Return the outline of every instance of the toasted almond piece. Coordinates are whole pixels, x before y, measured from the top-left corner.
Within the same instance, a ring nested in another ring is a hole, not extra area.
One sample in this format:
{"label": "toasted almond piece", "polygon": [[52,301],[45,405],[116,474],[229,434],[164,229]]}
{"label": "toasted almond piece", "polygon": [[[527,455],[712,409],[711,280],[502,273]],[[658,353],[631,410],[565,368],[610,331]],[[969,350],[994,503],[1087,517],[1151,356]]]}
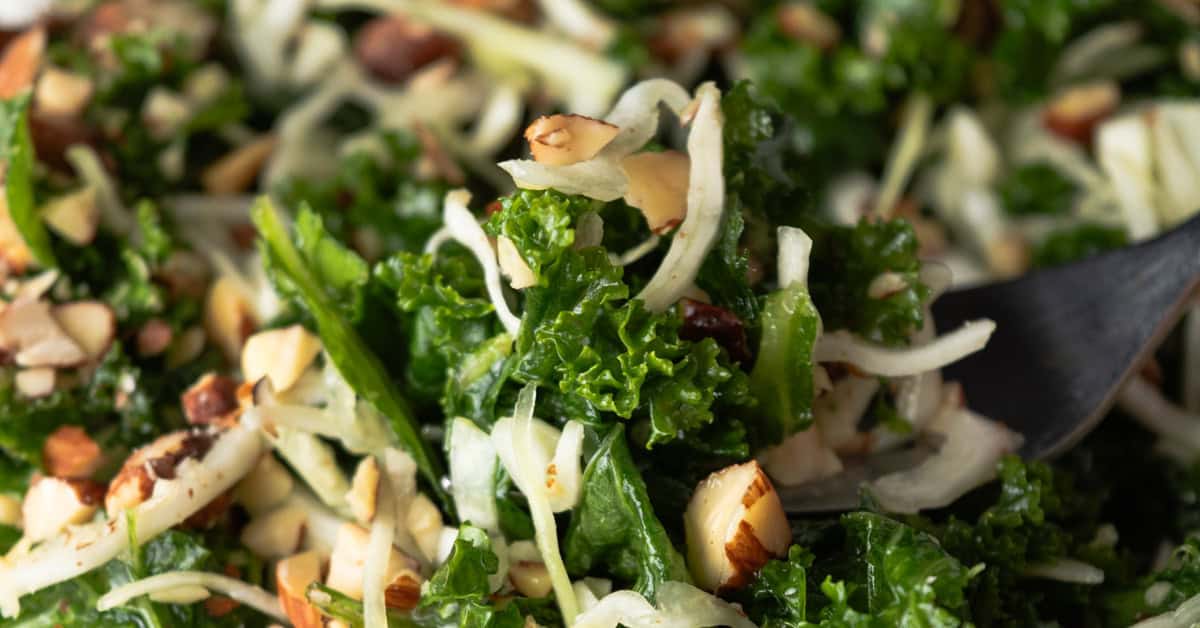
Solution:
{"label": "toasted almond piece", "polygon": [[104,487],[88,480],[67,479],[36,475],[22,502],[22,520],[25,537],[32,541],[40,541],[54,536],[67,527],[87,521],[96,512]]}
{"label": "toasted almond piece", "polygon": [[234,493],[235,499],[252,515],[257,515],[268,511],[284,501],[291,494],[294,487],[294,481],[290,473],[271,453],[264,455],[257,465],[237,486]]}
{"label": "toasted almond piece", "polygon": [[13,301],[31,301],[41,299],[54,285],[57,281],[60,275],[59,271],[55,269],[51,269],[40,273],[30,278],[20,280],[19,285],[12,298]]}
{"label": "toasted almond piece", "polygon": [[12,219],[7,202],[6,195],[0,194],[0,257],[6,266],[8,271],[14,274],[23,273],[29,265],[33,264],[33,256]]}
{"label": "toasted almond piece", "polygon": [[688,563],[698,586],[712,592],[735,590],[745,585],[769,559],[785,555],[791,540],[790,527],[779,498],[769,479],[755,460],[727,467],[714,473],[699,484],[685,512],[685,529],[688,551]]}
{"label": "toasted almond piece", "polygon": [[405,516],[405,524],[420,550],[430,562],[435,562],[437,558],[443,526],[443,518],[441,512],[428,496],[419,492],[408,505],[408,510]]}
{"label": "toasted almond piece", "polygon": [[628,189],[624,198],[628,204],[641,210],[651,231],[657,234],[665,233],[683,221],[686,216],[690,161],[687,155],[677,151],[645,152],[628,156],[622,160],[621,166],[629,181]]}
{"label": "toasted almond piece", "polygon": [[50,304],[40,300],[16,300],[0,313],[0,347],[15,354],[17,364],[24,366],[75,366],[86,360],[88,356],[76,341],[69,336],[51,314]]}
{"label": "toasted almond piece", "polygon": [[211,372],[205,374],[183,393],[181,401],[188,423],[194,425],[202,425],[214,423],[222,425],[232,422],[235,418],[240,405],[236,396],[238,384],[230,378]]}
{"label": "toasted almond piece", "polygon": [[29,29],[9,42],[0,61],[0,99],[12,98],[33,84],[33,80],[41,66],[46,44],[46,31],[39,25]]}
{"label": "toasted almond piece", "polygon": [[8,494],[0,493],[0,525],[6,525],[15,527],[21,525],[22,515],[22,503],[20,499]]}
{"label": "toasted almond piece", "polygon": [[1010,278],[1018,276],[1026,271],[1030,265],[1030,255],[1029,245],[1020,232],[1013,231],[997,237],[987,244],[986,255],[989,266],[998,278]]}
{"label": "toasted almond piece", "polygon": [[428,25],[397,14],[372,19],[362,26],[354,36],[354,57],[374,79],[391,84],[399,84],[410,78],[418,70],[440,59],[457,59],[461,53],[461,47],[456,40]]}
{"label": "toasted almond piece", "polygon": [[552,585],[548,571],[544,563],[537,561],[516,561],[509,565],[508,577],[514,588],[523,595],[532,598],[543,598],[550,594]]}
{"label": "toasted almond piece", "polygon": [[285,506],[251,520],[242,531],[240,538],[242,543],[257,555],[270,559],[280,558],[295,553],[300,547],[303,541],[307,520],[307,512],[299,506]]}
{"label": "toasted almond piece", "polygon": [[234,149],[206,168],[200,178],[206,193],[213,195],[232,195],[242,193],[251,187],[276,146],[276,137],[272,135],[264,135]]}
{"label": "toasted almond piece", "polygon": [[351,513],[358,522],[364,525],[369,525],[373,520],[376,514],[378,493],[380,482],[380,471],[377,462],[373,456],[367,456],[361,460],[356,469],[351,484],[351,488],[346,498]]}
{"label": "toasted almond piece", "polygon": [[[358,525],[346,523],[339,529],[330,560],[329,572],[326,581],[327,585],[355,599],[362,600],[362,574],[365,564],[369,533]],[[389,583],[385,589],[385,599],[388,607],[400,609],[412,609],[419,599],[421,579],[417,571],[419,564],[393,547],[390,556],[384,580]]]}
{"label": "toasted almond piece", "polygon": [[511,287],[518,290],[533,286],[537,284],[536,276],[522,257],[513,242],[505,236],[499,236],[496,242],[498,263],[503,274],[509,278]]}
{"label": "toasted almond piece", "polygon": [[53,432],[44,443],[42,452],[43,466],[48,474],[56,477],[80,479],[91,477],[97,470],[103,461],[101,448],[81,427],[70,425],[63,425]]}
{"label": "toasted almond piece", "polygon": [[80,116],[90,100],[93,92],[93,83],[88,77],[54,67],[48,67],[38,79],[35,90],[35,107],[40,113],[51,116],[74,117]]}
{"label": "toasted almond piece", "polygon": [[320,339],[305,329],[302,325],[297,324],[285,328],[269,330],[255,334],[247,340],[243,349],[241,362],[243,375],[247,381],[256,381],[265,376],[269,378],[276,393],[285,391],[291,387],[321,351]]}
{"label": "toasted almond piece", "polygon": [[126,460],[118,473],[110,483],[104,499],[106,512],[111,517],[124,510],[140,504],[152,495],[154,486],[158,479],[174,479],[177,466],[186,459],[202,459],[211,447],[215,437],[211,431],[182,430],[164,435],[147,445],[134,451]]}
{"label": "toasted almond piece", "polygon": [[138,332],[137,339],[138,352],[140,356],[149,357],[161,354],[169,347],[173,337],[173,331],[169,323],[159,318],[153,318],[144,323]]}
{"label": "toasted almond piece", "polygon": [[1120,89],[1116,82],[1108,80],[1070,87],[1049,102],[1043,112],[1043,124],[1052,132],[1066,139],[1082,143],[1089,143],[1096,126],[1115,111],[1120,102]]}
{"label": "toasted almond piece", "polygon": [[619,132],[619,127],[604,121],[575,114],[557,114],[537,118],[525,131],[525,136],[535,161],[549,165],[567,165],[591,159],[613,140]]}
{"label": "toasted almond piece", "polygon": [[111,307],[101,301],[85,300],[56,305],[52,311],[53,317],[63,329],[83,350],[91,360],[98,360],[107,352],[115,336],[116,326],[116,317]]}
{"label": "toasted almond piece", "polygon": [[144,102],[140,118],[152,137],[159,140],[167,140],[186,123],[193,113],[191,105],[179,94],[165,87],[158,86],[151,89]]}
{"label": "toasted almond piece", "polygon": [[242,293],[234,279],[227,277],[220,277],[210,286],[205,308],[205,327],[209,336],[222,350],[230,362],[237,362],[242,352],[242,346],[257,326],[251,306]]}
{"label": "toasted almond piece", "polygon": [[777,9],[776,16],[781,31],[790,37],[825,50],[833,49],[841,39],[841,29],[835,21],[810,2],[806,1],[784,3]]}
{"label": "toasted almond piece", "polygon": [[55,389],[56,372],[54,368],[48,367],[37,367],[19,371],[15,377],[15,387],[24,397],[33,399],[50,395]]}
{"label": "toasted almond piece", "polygon": [[99,208],[96,199],[96,189],[90,185],[73,192],[53,199],[41,209],[42,218],[53,231],[76,246],[83,246],[91,243],[95,236],[100,217]]}
{"label": "toasted almond piece", "polygon": [[284,612],[295,628],[321,628],[323,625],[321,613],[307,600],[307,589],[312,583],[321,581],[321,558],[314,549],[306,552],[293,555],[278,562],[275,568],[275,580],[278,597]]}

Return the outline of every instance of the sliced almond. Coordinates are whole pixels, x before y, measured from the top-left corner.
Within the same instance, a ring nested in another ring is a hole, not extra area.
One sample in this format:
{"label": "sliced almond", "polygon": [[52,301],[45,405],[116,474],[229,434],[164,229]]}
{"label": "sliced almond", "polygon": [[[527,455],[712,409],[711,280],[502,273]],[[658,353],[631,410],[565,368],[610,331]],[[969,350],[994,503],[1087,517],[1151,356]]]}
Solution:
{"label": "sliced almond", "polygon": [[236,396],[238,384],[230,378],[214,373],[206,373],[182,394],[181,401],[188,424],[197,425],[216,424],[223,425],[234,422],[240,405]]}
{"label": "sliced almond", "polygon": [[60,427],[51,434],[44,443],[42,452],[43,466],[48,474],[56,477],[80,479],[91,477],[103,463],[103,455],[100,447],[80,426],[66,425]]}
{"label": "sliced almond", "polygon": [[790,525],[779,498],[769,479],[755,460],[718,470],[699,484],[685,512],[685,529],[688,552],[688,563],[698,586],[712,592],[735,590],[746,585],[767,561],[784,555],[791,541]]}
{"label": "sliced almond", "polygon": [[1063,138],[1086,144],[1090,142],[1095,127],[1117,109],[1121,96],[1119,87],[1115,81],[1107,80],[1070,87],[1050,101],[1043,112],[1043,122],[1047,129]]}
{"label": "sliced almond", "polygon": [[86,360],[87,354],[63,329],[51,314],[48,302],[37,300],[17,300],[0,312],[0,347],[14,354],[17,364],[23,366],[75,366]]}
{"label": "sliced almond", "polygon": [[14,97],[33,84],[33,80],[41,66],[46,45],[46,33],[44,28],[39,25],[29,29],[9,42],[0,61],[0,99],[8,99]]}
{"label": "sliced almond", "polygon": [[613,140],[619,132],[619,127],[601,120],[574,114],[556,114],[538,118],[525,130],[525,138],[529,145],[534,160],[549,165],[568,165],[590,159]]}
{"label": "sliced almond", "polygon": [[435,562],[437,558],[444,521],[440,510],[429,497],[422,493],[418,493],[408,505],[408,510],[405,516],[405,524],[421,552],[431,562]]}
{"label": "sliced almond", "polygon": [[523,595],[532,598],[544,598],[551,592],[552,584],[546,565],[539,561],[516,561],[509,565],[508,577],[514,588]]}
{"label": "sliced almond", "polygon": [[55,390],[56,371],[53,367],[38,367],[19,371],[15,377],[15,386],[22,396],[33,399],[48,396]]}
{"label": "sliced almond", "polygon": [[687,155],[677,151],[645,152],[628,156],[622,160],[621,166],[629,181],[625,199],[626,203],[641,210],[651,231],[661,235],[681,223],[686,216],[690,161]]}
{"label": "sliced almond", "polygon": [[186,459],[202,459],[207,453],[215,438],[213,433],[205,431],[183,430],[164,435],[147,445],[134,451],[126,460],[118,473],[110,483],[104,499],[106,512],[112,517],[124,510],[140,504],[152,495],[154,486],[158,479],[174,479],[177,466]]}
{"label": "sliced almond", "polygon": [[152,137],[161,141],[167,140],[179,130],[193,114],[192,106],[179,94],[165,87],[157,86],[152,89],[145,99],[141,114],[141,120]]}
{"label": "sliced almond", "polygon": [[39,476],[34,478],[22,502],[22,520],[25,538],[34,541],[45,540],[57,534],[68,526],[85,522],[96,512],[103,490],[102,486],[90,481]]}
{"label": "sliced almond", "polygon": [[41,210],[42,218],[53,231],[73,244],[83,246],[92,242],[96,234],[100,214],[94,186],[87,186],[74,192],[56,198],[47,203]]}
{"label": "sliced almond", "polygon": [[351,484],[351,489],[347,495],[346,499],[351,513],[358,522],[364,525],[369,525],[376,515],[378,493],[380,482],[380,471],[376,459],[372,456],[367,456],[361,460],[356,469]]}
{"label": "sliced almond", "polygon": [[137,345],[139,355],[143,357],[157,356],[165,351],[171,343],[173,336],[173,331],[169,323],[161,319],[153,318],[148,321],[138,330]]}
{"label": "sliced almond", "polygon": [[505,236],[499,236],[496,242],[498,263],[503,274],[509,278],[511,287],[518,290],[537,285],[536,276],[522,257],[513,242]]}
{"label": "sliced almond", "polygon": [[220,277],[210,286],[205,306],[205,327],[211,340],[220,347],[230,362],[237,362],[241,356],[243,344],[257,326],[250,303],[245,298],[234,279],[227,277]]}
{"label": "sliced almond", "polygon": [[276,137],[272,135],[263,135],[231,151],[206,168],[200,178],[206,193],[213,195],[232,195],[242,193],[251,187],[276,146]]}
{"label": "sliced almond", "polygon": [[35,107],[40,113],[51,116],[76,117],[81,115],[91,98],[93,91],[93,82],[86,76],[49,66],[38,79],[35,91]]}
{"label": "sliced almond", "polygon": [[823,50],[833,49],[841,39],[841,29],[835,21],[810,2],[806,1],[785,3],[777,9],[776,17],[781,31],[790,37],[812,45]]}
{"label": "sliced almond", "polygon": [[313,550],[291,556],[277,563],[275,569],[275,579],[277,592],[282,609],[295,628],[320,628],[324,625],[321,613],[307,600],[307,590],[312,583],[321,581],[321,559],[317,552]]}
{"label": "sliced almond", "polygon": [[244,378],[248,381],[257,381],[263,377],[269,377],[274,390],[278,393],[286,391],[293,385],[321,351],[320,339],[298,324],[284,328],[269,330],[255,334],[248,339],[243,347],[241,364]]}
{"label": "sliced almond", "polygon": [[271,453],[264,455],[257,465],[237,486],[234,493],[235,499],[252,515],[257,515],[268,511],[284,501],[291,494],[294,487],[294,481],[290,473]]}
{"label": "sliced almond", "polygon": [[99,360],[107,352],[115,336],[116,328],[116,317],[111,307],[101,301],[85,300],[56,305],[53,309],[53,317],[63,329],[83,350],[91,360]]}
{"label": "sliced almond", "polygon": [[[350,597],[358,600],[362,599],[363,570],[365,565],[369,534],[366,530],[354,524],[346,523],[339,529],[332,554],[326,584]],[[393,547],[389,558],[385,579],[389,583],[385,589],[385,598],[388,607],[407,610],[414,607],[419,599],[421,579],[417,571],[419,564]]]}
{"label": "sliced almond", "polygon": [[307,512],[299,506],[285,506],[251,520],[242,531],[240,538],[242,543],[257,555],[264,558],[273,559],[290,555],[296,552],[302,544],[307,523]]}

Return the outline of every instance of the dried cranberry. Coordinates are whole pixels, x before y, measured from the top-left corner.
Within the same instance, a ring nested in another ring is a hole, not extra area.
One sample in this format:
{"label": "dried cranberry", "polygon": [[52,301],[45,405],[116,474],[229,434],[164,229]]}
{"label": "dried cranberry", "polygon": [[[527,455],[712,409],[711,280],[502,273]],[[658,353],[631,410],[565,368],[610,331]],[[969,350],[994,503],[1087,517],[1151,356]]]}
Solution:
{"label": "dried cranberry", "polygon": [[712,338],[727,351],[732,359],[743,364],[750,362],[752,356],[748,346],[748,341],[743,322],[732,312],[724,308],[686,298],[681,300],[679,310],[683,323],[679,332],[680,337],[687,340],[697,341],[706,338]]}

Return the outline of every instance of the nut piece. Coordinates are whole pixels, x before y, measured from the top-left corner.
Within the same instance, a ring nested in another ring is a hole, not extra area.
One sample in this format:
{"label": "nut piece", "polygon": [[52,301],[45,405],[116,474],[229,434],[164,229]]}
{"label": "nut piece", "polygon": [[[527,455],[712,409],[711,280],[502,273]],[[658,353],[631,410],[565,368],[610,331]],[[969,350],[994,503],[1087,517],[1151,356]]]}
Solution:
{"label": "nut piece", "polygon": [[252,515],[258,515],[268,511],[284,501],[292,493],[294,481],[290,473],[276,459],[272,454],[268,453],[261,458],[258,464],[236,487],[234,493],[235,500],[239,503]]}
{"label": "nut piece", "polygon": [[20,370],[15,377],[15,385],[17,390],[22,396],[32,399],[48,396],[55,390],[56,370],[48,366]]}
{"label": "nut piece", "polygon": [[624,198],[626,203],[641,210],[651,231],[661,235],[681,223],[686,216],[690,161],[687,155],[677,151],[645,152],[628,156],[622,160],[621,166],[629,181],[628,188]]}
{"label": "nut piece", "polygon": [[321,579],[321,560],[317,552],[313,550],[291,556],[278,562],[275,569],[275,579],[279,600],[284,612],[295,628],[319,628],[323,626],[321,613],[307,601],[307,590],[309,585]]}
{"label": "nut piece", "polygon": [[201,177],[202,184],[207,193],[213,195],[232,195],[242,193],[252,185],[275,148],[276,138],[272,135],[264,135],[233,150],[206,168]]}
{"label": "nut piece", "polygon": [[386,83],[398,84],[405,81],[419,69],[439,59],[446,58],[458,59],[461,48],[456,40],[426,25],[398,15],[374,18],[361,27],[354,37],[354,53],[357,60],[373,78]]}
{"label": "nut piece", "polygon": [[698,586],[712,592],[730,591],[744,586],[769,559],[785,555],[791,540],[790,527],[778,496],[769,480],[755,460],[718,470],[699,484],[685,512],[685,529],[688,551],[688,563]]}
{"label": "nut piece", "polygon": [[242,371],[246,381],[257,381],[265,376],[269,378],[276,393],[286,391],[295,383],[321,350],[321,344],[319,338],[309,332],[302,325],[296,324],[285,328],[269,330],[255,334],[247,340],[242,352]]}
{"label": "nut piece", "polygon": [[0,60],[0,99],[12,98],[31,85],[41,65],[46,44],[46,30],[40,25],[29,29],[8,43]]}
{"label": "nut piece", "polygon": [[351,513],[358,522],[364,525],[369,525],[373,520],[376,514],[378,493],[380,482],[380,473],[377,461],[373,456],[367,456],[361,460],[356,469],[351,484],[351,488],[346,498]]}
{"label": "nut piece", "polygon": [[[362,600],[362,582],[369,536],[369,532],[354,524],[348,523],[342,525],[339,529],[330,560],[329,572],[326,581],[327,585],[355,599]],[[387,607],[405,610],[413,608],[419,599],[421,579],[417,571],[418,564],[393,547],[386,571],[385,581],[389,583],[384,590]]]}
{"label": "nut piece", "polygon": [[552,584],[546,567],[543,562],[519,560],[509,565],[508,577],[514,588],[523,595],[533,598],[543,598],[550,594]]}
{"label": "nut piece", "polygon": [[503,274],[509,278],[511,287],[517,291],[537,284],[536,276],[522,257],[513,242],[505,236],[499,236],[496,242],[498,263]]}
{"label": "nut piece", "polygon": [[187,458],[202,459],[211,447],[215,436],[210,432],[185,430],[167,434],[145,446],[134,451],[126,460],[115,478],[110,482],[105,499],[105,508],[110,518],[123,510],[136,506],[149,498],[158,479],[174,479],[177,466]]}
{"label": "nut piece", "polygon": [[32,541],[44,540],[54,536],[67,527],[87,521],[96,512],[104,486],[91,481],[35,476],[22,502],[22,519],[25,537]]}
{"label": "nut piece", "polygon": [[33,262],[32,254],[12,219],[5,195],[0,195],[0,254],[7,271],[16,274],[23,273],[27,267]]}
{"label": "nut piece", "polygon": [[18,366],[75,366],[85,361],[88,356],[76,341],[69,336],[51,314],[50,306],[46,301],[17,299],[0,313],[0,347],[14,355]]}
{"label": "nut piece", "polygon": [[777,10],[776,17],[781,31],[790,37],[810,44],[822,50],[833,49],[841,39],[841,32],[837,23],[831,18],[807,0],[781,5]]}
{"label": "nut piece", "polygon": [[56,233],[73,244],[80,246],[87,245],[94,239],[99,221],[99,207],[96,200],[95,187],[87,186],[72,193],[53,199],[41,209],[42,217],[50,228]]}
{"label": "nut piece", "polygon": [[590,159],[612,141],[620,131],[618,127],[602,120],[574,114],[557,114],[537,118],[526,130],[524,136],[528,143],[534,160],[540,163],[557,166],[572,164]]}
{"label": "nut piece", "polygon": [[107,352],[115,336],[116,328],[115,312],[106,304],[100,301],[86,300],[57,305],[52,309],[53,317],[58,324],[82,349],[90,360],[98,360]]}
{"label": "nut piece", "polygon": [[1115,111],[1120,101],[1120,91],[1117,83],[1110,81],[1101,81],[1069,88],[1051,101],[1043,112],[1043,123],[1048,130],[1063,138],[1085,144],[1091,141],[1093,131],[1098,124]]}
{"label": "nut piece", "polygon": [[49,475],[60,478],[81,479],[91,477],[103,462],[102,452],[98,444],[80,427],[71,425],[64,425],[55,430],[45,441],[42,452],[44,468]]}
{"label": "nut piece", "polygon": [[158,318],[154,318],[147,321],[138,331],[137,340],[138,354],[144,357],[156,356],[164,352],[171,343],[173,336],[173,330],[167,322]]}
{"label": "nut piece", "polygon": [[35,91],[35,107],[41,113],[51,116],[74,117],[80,116],[92,97],[93,83],[88,77],[49,66],[38,79]]}
{"label": "nut piece", "polygon": [[0,525],[6,525],[15,527],[21,525],[22,513],[21,514],[22,504],[20,499],[8,494],[0,493]]}
{"label": "nut piece", "polygon": [[418,493],[409,504],[404,523],[421,551],[429,561],[433,562],[437,559],[443,525],[443,518],[441,512],[428,496],[422,493]]}
{"label": "nut piece", "polygon": [[236,411],[240,410],[236,393],[238,384],[230,378],[210,372],[204,375],[182,394],[181,401],[188,424],[199,425],[214,423],[222,425],[233,422],[225,419],[236,418]]}
{"label": "nut piece", "polygon": [[299,549],[303,541],[307,520],[307,512],[299,506],[284,506],[252,520],[243,528],[240,538],[242,543],[256,554],[264,558],[273,559],[291,555]]}
{"label": "nut piece", "polygon": [[253,332],[257,325],[251,306],[242,293],[234,279],[227,277],[220,277],[210,286],[205,308],[205,327],[212,341],[220,347],[230,362],[237,362],[241,353],[243,343]]}

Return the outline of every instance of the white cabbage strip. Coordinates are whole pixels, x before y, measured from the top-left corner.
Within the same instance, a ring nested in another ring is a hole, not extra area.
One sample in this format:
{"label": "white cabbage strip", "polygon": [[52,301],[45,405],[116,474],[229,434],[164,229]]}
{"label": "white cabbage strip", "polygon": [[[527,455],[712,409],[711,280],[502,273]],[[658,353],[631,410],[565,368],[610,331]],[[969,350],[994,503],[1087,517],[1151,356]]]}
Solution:
{"label": "white cabbage strip", "polygon": [[723,151],[722,140],[723,119],[720,109],[720,91],[711,83],[704,83],[697,90],[698,107],[692,120],[687,145],[690,162],[686,217],[674,234],[670,248],[658,269],[638,296],[650,311],[660,312],[674,305],[691,287],[701,264],[715,242],[720,227],[724,205]]}
{"label": "white cabbage strip", "polygon": [[140,596],[183,589],[199,588],[208,591],[216,591],[285,623],[289,621],[276,596],[260,588],[238,579],[215,573],[191,571],[173,571],[138,580],[112,589],[97,601],[97,610],[104,611],[123,605],[132,599]]}
{"label": "white cabbage strip", "polygon": [[1126,383],[1118,394],[1118,402],[1123,410],[1130,414],[1147,428],[1164,440],[1183,446],[1193,453],[1200,451],[1200,415],[1188,412],[1167,400],[1156,388],[1140,376],[1134,376]]}
{"label": "white cabbage strip", "polygon": [[823,334],[817,342],[815,356],[816,362],[839,362],[848,363],[865,373],[887,377],[897,377],[913,375],[941,368],[983,348],[995,329],[996,324],[992,320],[982,319],[964,323],[959,329],[939,337],[927,344],[901,348],[888,347],[865,341],[844,330]]}
{"label": "white cabbage strip", "polygon": [[[572,626],[578,611],[577,601],[560,553],[553,505],[547,490],[547,468],[557,439],[561,448],[568,438],[560,436],[555,428],[533,418],[536,395],[536,388],[529,384],[520,392],[513,416],[503,418],[493,427],[492,440],[500,459],[516,485],[527,498],[536,533],[535,538],[550,577],[557,602],[566,624]],[[576,448],[574,455],[579,456],[578,448],[581,443],[567,442],[565,448]],[[552,459],[559,460],[557,451]]]}
{"label": "white cabbage strip", "polygon": [[813,244],[811,238],[799,228],[783,226],[777,229],[778,239],[777,276],[780,287],[785,288],[795,283],[807,284],[807,277],[809,265],[809,259]]}
{"label": "white cabbage strip", "polygon": [[505,298],[501,281],[500,271],[495,252],[490,241],[475,217],[467,208],[471,196],[468,191],[460,189],[447,192],[444,202],[443,219],[447,235],[470,250],[482,266],[487,290],[498,317],[508,333],[516,335],[520,327],[520,319],[512,313]]}
{"label": "white cabbage strip", "polygon": [[371,524],[368,540],[366,560],[363,568],[362,581],[364,616],[364,627],[369,628],[386,628],[388,624],[385,597],[387,570],[396,528],[396,506],[391,485],[386,474],[379,478],[377,490],[377,506],[374,520]]}
{"label": "white cabbage strip", "polygon": [[1160,225],[1154,206],[1155,197],[1151,133],[1140,113],[1132,113],[1106,121],[1096,131],[1096,151],[1100,165],[1108,176],[1119,203],[1126,227],[1134,240],[1144,239],[1157,233]]}
{"label": "white cabbage strip", "polygon": [[1131,628],[1191,628],[1200,622],[1200,594],[1183,602],[1175,610],[1147,619],[1136,624]]}
{"label": "white cabbage strip", "polygon": [[658,607],[651,605],[642,595],[630,590],[617,591],[604,597],[593,607],[576,618],[573,628],[616,628],[621,625],[630,628],[698,628],[718,626],[727,626],[731,628],[755,628],[754,624],[733,605],[691,585],[680,582],[668,581],[663,584],[657,596]]}
{"label": "white cabbage strip", "polygon": [[460,521],[468,521],[486,531],[494,533],[499,531],[498,516],[494,492],[497,457],[491,438],[469,419],[458,417],[451,424],[449,439],[449,469],[451,481],[451,492]]}
{"label": "white cabbage strip", "polygon": [[1022,573],[1026,576],[1076,584],[1095,585],[1103,584],[1105,578],[1103,570],[1092,565],[1078,560],[1067,558],[1058,558],[1054,562],[1028,566]]}
{"label": "white cabbage strip", "polygon": [[[174,480],[158,479],[150,498],[127,512],[136,522],[137,543],[141,544],[183,521],[222,494],[253,469],[262,453],[263,444],[256,428],[236,426],[220,434],[203,460],[188,459],[180,463]],[[47,542],[17,560],[4,564],[0,571],[0,612],[11,618],[19,613],[19,600],[21,596],[78,576],[104,564],[127,550],[130,541],[127,516],[118,517],[74,528],[69,532]]]}

